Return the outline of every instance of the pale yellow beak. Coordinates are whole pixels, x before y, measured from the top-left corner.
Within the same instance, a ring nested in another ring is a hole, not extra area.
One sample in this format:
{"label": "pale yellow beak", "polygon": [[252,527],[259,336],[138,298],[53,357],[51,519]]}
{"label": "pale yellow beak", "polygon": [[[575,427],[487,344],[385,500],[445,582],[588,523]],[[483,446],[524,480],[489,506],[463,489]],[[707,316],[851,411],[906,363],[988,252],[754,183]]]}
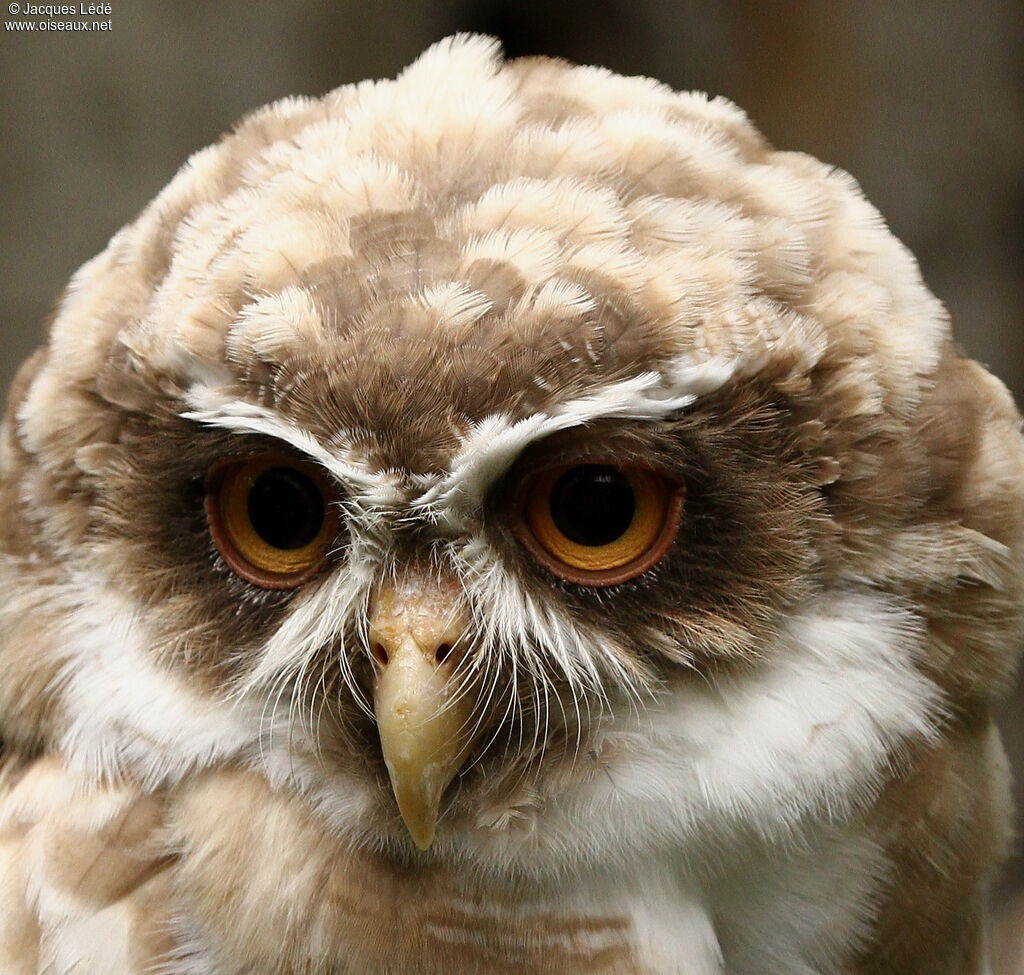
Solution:
{"label": "pale yellow beak", "polygon": [[440,579],[424,570],[410,573],[397,582],[381,583],[371,600],[369,633],[371,649],[376,662],[374,705],[382,751],[400,813],[414,842],[421,850],[429,847],[434,837],[442,794],[461,767],[473,742],[475,693],[462,682],[461,650],[465,643],[468,619],[457,582]]}

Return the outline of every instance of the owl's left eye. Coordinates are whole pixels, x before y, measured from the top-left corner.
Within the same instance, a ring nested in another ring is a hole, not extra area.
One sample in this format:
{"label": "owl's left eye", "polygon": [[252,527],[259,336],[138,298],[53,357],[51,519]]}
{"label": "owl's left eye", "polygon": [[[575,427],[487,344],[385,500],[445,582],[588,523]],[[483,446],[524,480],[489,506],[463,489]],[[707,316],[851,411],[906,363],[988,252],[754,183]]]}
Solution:
{"label": "owl's left eye", "polygon": [[227,461],[214,465],[207,479],[205,509],[212,537],[223,559],[235,573],[258,587],[266,589],[286,589],[295,587],[311,578],[322,565],[339,530],[336,492],[315,465],[276,455],[264,455],[239,461]]}
{"label": "owl's left eye", "polygon": [[683,501],[683,485],[658,471],[632,464],[584,463],[547,469],[532,477],[524,486],[516,533],[533,556],[553,573],[569,581],[588,586],[608,586],[627,581],[650,569],[667,551],[676,535]]}

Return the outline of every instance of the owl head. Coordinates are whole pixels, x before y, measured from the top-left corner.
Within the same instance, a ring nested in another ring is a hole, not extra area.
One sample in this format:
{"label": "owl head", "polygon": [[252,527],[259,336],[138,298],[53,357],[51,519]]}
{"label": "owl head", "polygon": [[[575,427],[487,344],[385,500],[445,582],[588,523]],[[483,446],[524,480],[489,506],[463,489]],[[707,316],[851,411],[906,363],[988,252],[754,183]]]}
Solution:
{"label": "owl head", "polygon": [[984,704],[1007,678],[1020,622],[1023,456],[1017,413],[1002,384],[956,350],[943,309],[922,284],[916,265],[846,174],[802,154],[774,151],[730,102],[550,59],[502,62],[492,41],[464,36],[437,44],[397,78],[268,105],[191,159],[139,217],[76,274],[58,303],[48,341],[24,366],[11,392],[3,434],[0,641],[0,732],[22,751],[60,750],[69,765],[95,778],[130,777],[154,788],[218,763],[257,767],[275,787],[298,792],[353,841],[395,850],[519,849],[524,836],[585,855],[611,830],[620,849],[638,840],[615,809],[701,837],[706,824],[793,823],[809,810],[865,801],[898,756]]}

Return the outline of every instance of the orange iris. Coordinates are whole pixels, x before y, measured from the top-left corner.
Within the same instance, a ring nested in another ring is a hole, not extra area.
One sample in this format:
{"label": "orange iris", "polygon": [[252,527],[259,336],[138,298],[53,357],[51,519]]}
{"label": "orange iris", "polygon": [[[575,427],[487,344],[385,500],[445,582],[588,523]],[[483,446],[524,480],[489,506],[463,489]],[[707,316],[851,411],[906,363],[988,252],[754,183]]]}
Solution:
{"label": "orange iris", "polygon": [[652,567],[665,553],[676,535],[683,497],[682,485],[654,470],[638,465],[621,465],[596,462],[551,468],[538,474],[527,485],[519,534],[525,545],[547,568],[564,579],[585,585],[606,586],[629,580]]}
{"label": "orange iris", "polygon": [[269,454],[234,462],[216,464],[207,480],[206,512],[212,536],[222,556],[235,573],[262,589],[292,588],[306,581],[320,568],[339,529],[335,492],[326,478],[315,465],[276,455]]}

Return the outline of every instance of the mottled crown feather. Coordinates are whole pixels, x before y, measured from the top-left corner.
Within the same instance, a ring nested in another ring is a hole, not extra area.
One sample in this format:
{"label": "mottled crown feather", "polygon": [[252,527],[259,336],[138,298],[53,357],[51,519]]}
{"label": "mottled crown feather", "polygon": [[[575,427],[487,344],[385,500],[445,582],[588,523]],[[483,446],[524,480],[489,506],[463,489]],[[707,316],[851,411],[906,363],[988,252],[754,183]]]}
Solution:
{"label": "mottled crown feather", "polygon": [[[280,376],[308,369],[311,350],[320,350],[341,367],[362,360],[354,378],[372,386],[426,349],[428,357],[451,351],[452,389],[470,385],[482,359],[497,363],[507,386],[535,384],[532,407],[543,401],[542,383],[569,388],[587,376],[671,369],[681,361],[719,358],[749,374],[768,367],[799,374],[826,367],[849,410],[908,414],[921,394],[919,377],[932,374],[949,334],[943,310],[922,285],[915,264],[846,174],[800,154],[773,151],[737,108],[723,99],[672,91],[657,82],[544,59],[503,62],[493,40],[460,35],[436,44],[396,79],[342,87],[319,99],[286,99],[253,113],[216,145],[196,153],[151,205],[73,278],[55,316],[49,353],[23,413],[29,450],[68,452],[102,437],[104,402],[130,408],[198,385],[232,392],[274,387]],[[74,413],[82,441],[52,434]],[[377,375],[367,374],[363,348],[382,361]],[[586,361],[573,374],[566,343]],[[460,414],[475,410],[457,401],[447,405]]]}

